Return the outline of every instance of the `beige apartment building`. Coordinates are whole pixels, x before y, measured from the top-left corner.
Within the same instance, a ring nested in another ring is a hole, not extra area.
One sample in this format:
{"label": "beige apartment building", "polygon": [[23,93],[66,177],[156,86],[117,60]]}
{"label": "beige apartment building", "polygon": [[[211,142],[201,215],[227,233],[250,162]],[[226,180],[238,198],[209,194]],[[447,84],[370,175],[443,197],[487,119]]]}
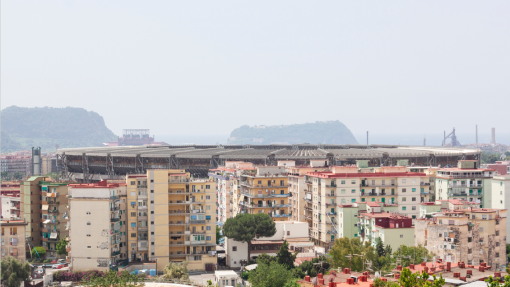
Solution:
{"label": "beige apartment building", "polygon": [[311,185],[305,195],[311,198],[312,208],[311,213],[304,212],[312,216],[312,237],[316,245],[323,247],[328,251],[338,236],[339,227],[337,217],[337,207],[357,203],[374,202],[380,202],[387,205],[397,205],[399,214],[416,219],[420,213],[419,209],[421,189],[428,181],[428,177],[423,173],[414,173],[405,171],[405,167],[393,167],[384,168],[377,172],[372,172],[368,170],[361,170],[356,166],[348,166],[340,167],[334,166],[327,172],[311,172],[306,175],[311,180]]}
{"label": "beige apartment building", "polygon": [[237,204],[242,214],[246,212],[252,214],[265,213],[272,217],[273,221],[288,221],[291,216],[290,208],[291,206],[289,202],[290,196],[288,189],[288,178],[286,172],[285,167],[271,166],[257,167],[256,170],[244,170],[240,176],[240,196]]}
{"label": "beige apartment building", "polygon": [[[318,162],[316,165],[319,166],[295,166],[294,164],[286,166],[288,176],[289,188],[289,192],[291,195],[290,199],[292,216],[290,220],[294,221],[307,222],[307,209],[305,208],[308,204],[305,193],[308,189],[308,184],[306,180],[306,173],[311,172],[326,171],[330,169],[324,166],[324,160],[320,160],[320,166]],[[286,161],[287,165],[288,164],[289,161]],[[294,163],[294,161],[290,161],[290,162]]]}
{"label": "beige apartment building", "polygon": [[2,244],[1,248],[2,254],[2,258],[9,256],[16,258],[24,262],[26,259],[26,240],[25,229],[28,223],[24,220],[1,220],[1,232]]}
{"label": "beige apartment building", "polygon": [[67,246],[68,258],[72,264],[72,269],[81,271],[90,270],[102,270],[115,269],[121,261],[127,261],[128,254],[126,244],[126,204],[126,183],[110,183],[106,181],[91,184],[69,184],[70,209],[72,213],[68,224],[70,236],[70,240]]}
{"label": "beige apartment building", "polygon": [[211,179],[193,179],[183,170],[148,170],[146,175],[128,175],[126,179],[127,187],[128,241],[129,261],[147,261],[156,262],[157,269],[160,273],[170,261],[177,262],[189,261],[188,270],[212,270],[217,261],[215,253],[216,239],[216,183]]}
{"label": "beige apartment building", "polygon": [[56,252],[56,245],[61,238],[67,238],[69,234],[67,226],[68,220],[68,183],[53,182],[48,178],[40,176],[32,176],[22,183],[20,193],[21,203],[21,212],[28,224],[26,228],[26,234],[30,239],[34,246],[43,246],[47,251],[47,257],[54,258],[59,257]]}
{"label": "beige apartment building", "polygon": [[506,264],[506,210],[486,209],[474,208],[443,211],[433,215],[432,218],[422,218],[415,221],[415,245],[421,244],[444,261],[449,262],[455,262],[462,261],[470,265],[478,265],[482,263],[486,263],[493,268],[499,269]]}

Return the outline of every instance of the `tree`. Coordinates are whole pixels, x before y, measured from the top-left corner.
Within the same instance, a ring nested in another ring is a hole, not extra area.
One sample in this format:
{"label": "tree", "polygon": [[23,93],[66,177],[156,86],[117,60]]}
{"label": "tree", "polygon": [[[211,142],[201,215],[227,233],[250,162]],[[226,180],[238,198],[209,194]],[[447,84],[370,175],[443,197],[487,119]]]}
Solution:
{"label": "tree", "polygon": [[440,287],[445,285],[445,281],[442,277],[438,278],[433,274],[433,281],[429,283],[429,277],[430,277],[428,273],[424,271],[420,274],[418,272],[412,273],[409,268],[403,268],[400,275],[398,282],[399,286],[408,287],[416,287],[414,286],[423,287]]}
{"label": "tree", "polygon": [[294,268],[294,262],[297,255],[297,252],[293,254],[289,251],[289,245],[288,243],[285,239],[284,242],[280,248],[280,249],[277,254],[277,262],[282,265],[286,266],[289,270],[293,268]]}
{"label": "tree", "polygon": [[374,248],[368,241],[363,243],[358,236],[351,239],[344,237],[336,240],[329,253],[331,256],[334,267],[347,267],[354,271],[363,271],[364,266],[363,262],[368,260],[374,262],[376,258],[376,254]]}
{"label": "tree", "polygon": [[433,259],[434,254],[430,252],[426,248],[421,245],[415,246],[411,246],[401,245],[393,254],[392,263],[396,263],[397,257],[401,257],[401,264],[403,267],[407,267],[411,264],[416,264],[422,262],[425,257],[427,258],[427,263]]}
{"label": "tree", "polygon": [[296,282],[298,281],[295,279],[293,279],[289,281],[282,287],[300,287],[300,284]]}
{"label": "tree", "polygon": [[62,255],[66,255],[68,254],[66,250],[66,245],[67,247],[68,241],[64,238],[62,238],[57,244],[56,246],[57,254]]}
{"label": "tree", "polygon": [[[507,274],[504,278],[503,283],[500,283],[501,278],[489,276],[489,278],[485,279],[485,281],[488,287],[510,287],[510,276],[508,275]],[[509,273],[509,268],[506,268],[506,272]],[[507,247],[508,249],[508,244]]]}
{"label": "tree", "polygon": [[33,258],[43,258],[46,254],[46,249],[43,248],[45,247],[36,247],[32,249],[31,254]]}
{"label": "tree", "polygon": [[[317,276],[318,273],[324,273],[325,270],[329,270],[330,268],[330,264],[328,258],[324,256],[320,256],[316,258],[314,258],[310,261],[304,261],[303,263],[296,267],[296,277],[303,278],[304,278],[305,274],[310,276],[313,277]],[[316,263],[321,263],[322,261],[322,264],[318,264]]]}
{"label": "tree", "polygon": [[216,244],[219,244],[221,237],[222,237],[220,227],[216,225]]}
{"label": "tree", "polygon": [[15,258],[9,256],[3,258],[1,262],[1,281],[3,286],[12,287],[19,287],[21,284],[21,282],[28,281],[30,280],[31,268],[28,262],[23,263],[19,260]]}
{"label": "tree", "polygon": [[254,238],[267,237],[273,236],[276,232],[275,223],[272,221],[270,216],[264,213],[255,214],[243,213],[239,213],[236,217],[227,219],[223,227],[223,234],[227,237],[240,242],[246,242],[248,245],[248,263],[250,259],[251,243]]}
{"label": "tree", "polygon": [[249,278],[248,280],[253,287],[282,287],[290,281],[294,279],[294,274],[293,270],[289,270],[283,265],[279,264],[273,261],[270,265],[263,264],[259,264],[256,269],[250,271]]}
{"label": "tree", "polygon": [[101,276],[92,276],[89,280],[85,280],[81,283],[86,286],[102,287],[121,286],[119,287],[134,286],[138,286],[140,287],[145,285],[143,282],[143,277],[135,275],[136,274],[131,274],[127,271],[118,272],[113,270],[108,270]]}
{"label": "tree", "polygon": [[186,261],[182,263],[169,262],[166,266],[165,265],[163,278],[166,279],[174,279],[185,280],[189,278],[188,269],[187,271],[188,262]]}
{"label": "tree", "polygon": [[386,256],[390,256],[392,253],[392,249],[390,245],[388,243],[385,248],[385,254]]}
{"label": "tree", "polygon": [[256,260],[257,264],[264,264],[269,265],[273,262],[277,262],[277,257],[268,255],[269,254],[263,253],[259,255]]}
{"label": "tree", "polygon": [[385,256],[385,250],[384,245],[381,238],[379,237],[377,237],[375,241],[376,241],[376,246],[375,248],[378,256],[380,257]]}

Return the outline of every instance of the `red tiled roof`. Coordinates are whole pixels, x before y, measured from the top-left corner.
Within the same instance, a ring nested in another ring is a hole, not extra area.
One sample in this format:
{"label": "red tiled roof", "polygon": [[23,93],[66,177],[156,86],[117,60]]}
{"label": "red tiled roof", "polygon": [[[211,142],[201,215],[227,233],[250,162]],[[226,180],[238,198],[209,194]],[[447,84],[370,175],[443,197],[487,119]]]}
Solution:
{"label": "red tiled roof", "polygon": [[380,205],[378,203],[374,202],[367,202],[366,204],[371,207],[380,207]]}

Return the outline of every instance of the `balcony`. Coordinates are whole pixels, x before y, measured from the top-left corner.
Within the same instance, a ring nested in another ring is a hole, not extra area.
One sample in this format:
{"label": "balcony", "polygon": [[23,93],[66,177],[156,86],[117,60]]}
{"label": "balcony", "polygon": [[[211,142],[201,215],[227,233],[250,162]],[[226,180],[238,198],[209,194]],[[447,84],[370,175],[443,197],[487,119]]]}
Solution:
{"label": "balcony", "polygon": [[120,251],[114,251],[112,252],[111,253],[112,258],[113,257],[119,255],[120,255]]}
{"label": "balcony", "polygon": [[110,220],[110,222],[116,222],[120,221],[120,217],[112,217]]}
{"label": "balcony", "polygon": [[48,210],[47,212],[50,214],[59,214],[59,211],[57,210]]}
{"label": "balcony", "polygon": [[110,229],[111,234],[115,234],[120,232],[120,229],[114,230],[116,229],[112,229],[111,231]]}
{"label": "balcony", "polygon": [[206,241],[204,240],[202,241],[191,241],[190,244],[193,245],[201,245],[206,244]]}
{"label": "balcony", "polygon": [[189,205],[190,203],[190,201],[179,201],[173,202],[174,201],[170,202],[167,204],[172,205]]}
{"label": "balcony", "polygon": [[110,200],[114,201],[119,200],[120,200],[120,196],[110,196]]}
{"label": "balcony", "polygon": [[175,221],[170,221],[169,225],[174,226],[185,226],[190,224],[189,222],[179,221],[173,222]]}
{"label": "balcony", "polygon": [[144,194],[138,194],[138,197],[136,198],[141,199],[147,199],[148,198],[148,194],[146,193],[142,193]]}
{"label": "balcony", "polygon": [[146,190],[147,186],[146,184],[144,185],[137,185],[137,188],[145,188]]}
{"label": "balcony", "polygon": [[330,216],[336,215],[336,212],[327,212],[326,214]]}
{"label": "balcony", "polygon": [[190,223],[193,224],[202,224],[206,223],[206,220],[190,220]]}
{"label": "balcony", "polygon": [[[174,216],[189,215],[190,213],[190,211],[188,210],[169,210],[169,214],[170,216]],[[203,212],[202,210],[201,214]]]}
{"label": "balcony", "polygon": [[292,216],[289,214],[270,214],[271,217],[280,218],[288,218]]}
{"label": "balcony", "polygon": [[329,184],[324,185],[328,188],[335,188],[338,186],[335,184],[331,184],[327,185]]}
{"label": "balcony", "polygon": [[328,194],[330,193],[326,193],[325,196],[328,197],[335,197],[335,194],[334,193]]}
{"label": "balcony", "polygon": [[292,195],[288,193],[286,194],[281,194],[263,193],[255,195],[249,194],[251,193],[241,192],[241,194],[250,198],[270,198],[274,197],[279,198],[289,197]]}
{"label": "balcony", "polygon": [[140,210],[144,210],[148,209],[148,206],[147,205],[143,206],[145,205],[141,205],[137,206],[137,209]]}

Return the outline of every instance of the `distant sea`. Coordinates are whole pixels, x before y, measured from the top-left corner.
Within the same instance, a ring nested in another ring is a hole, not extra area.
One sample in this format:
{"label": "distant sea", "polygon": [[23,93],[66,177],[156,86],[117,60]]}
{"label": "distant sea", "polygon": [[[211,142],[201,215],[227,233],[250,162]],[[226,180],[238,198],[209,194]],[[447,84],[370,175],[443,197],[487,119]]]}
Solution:
{"label": "distant sea", "polygon": [[[416,134],[412,133],[408,134],[385,134],[369,133],[369,144],[416,145],[421,147],[425,136],[427,146],[440,146],[443,138],[443,134]],[[194,144],[199,145],[207,145],[226,144],[229,137],[229,135],[156,135],[156,141],[163,141],[169,144],[174,145]],[[475,134],[457,134],[458,141],[462,144],[470,144],[475,143]],[[510,133],[504,134],[500,134],[496,133],[496,142],[498,143],[510,145]],[[366,133],[353,133],[359,144],[366,144]],[[490,143],[490,133],[485,134],[479,134],[479,143]],[[448,138],[447,143],[452,142]]]}

